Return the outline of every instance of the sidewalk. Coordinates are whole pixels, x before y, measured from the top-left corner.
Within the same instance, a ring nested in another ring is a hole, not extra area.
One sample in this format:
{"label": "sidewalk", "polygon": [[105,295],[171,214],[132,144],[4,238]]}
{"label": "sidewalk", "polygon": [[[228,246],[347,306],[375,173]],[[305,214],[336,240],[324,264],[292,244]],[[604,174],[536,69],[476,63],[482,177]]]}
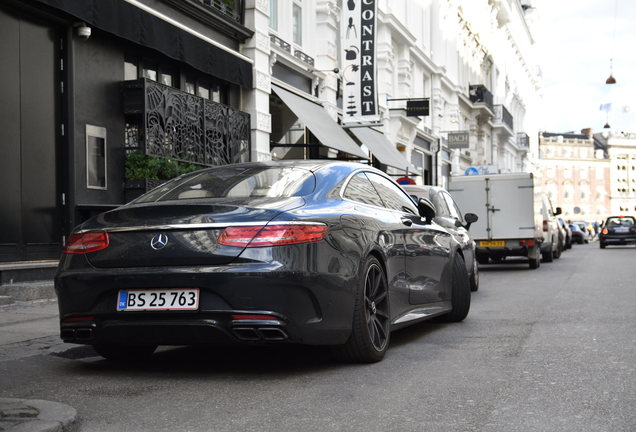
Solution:
{"label": "sidewalk", "polygon": [[[55,300],[40,300],[38,301],[19,301],[13,304],[0,306],[0,361],[9,361],[33,355],[41,355],[68,349],[68,345],[63,343],[59,337],[59,327],[57,303]],[[71,406],[52,401],[10,398],[0,398],[0,432],[56,432],[69,431],[77,416],[76,410]]]}
{"label": "sidewalk", "polygon": [[55,402],[42,400],[33,400],[6,398],[0,398],[0,431],[13,432],[57,432],[68,431],[71,426],[75,421],[77,414],[76,410],[71,406]]}

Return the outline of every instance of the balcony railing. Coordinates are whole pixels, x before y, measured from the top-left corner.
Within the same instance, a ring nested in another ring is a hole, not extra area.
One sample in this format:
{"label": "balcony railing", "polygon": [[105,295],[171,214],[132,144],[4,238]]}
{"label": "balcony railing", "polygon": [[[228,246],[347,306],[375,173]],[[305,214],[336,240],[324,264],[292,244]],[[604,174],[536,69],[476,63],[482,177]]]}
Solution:
{"label": "balcony railing", "polygon": [[210,166],[224,165],[232,163],[248,161],[250,152],[250,115],[223,104],[214,102],[146,79],[133,80],[122,83],[124,95],[124,113],[127,117],[126,143],[127,147],[134,147],[148,155],[169,158],[176,160]]}
{"label": "balcony railing", "polygon": [[253,30],[245,27],[245,0],[160,0],[166,3],[210,27],[221,32],[234,39],[243,43],[254,34]]}
{"label": "balcony railing", "polygon": [[243,0],[194,0],[203,6],[212,10],[219,12],[224,15],[239,23],[243,24]]}
{"label": "balcony railing", "polygon": [[504,124],[512,131],[514,130],[513,123],[513,117],[507,109],[502,105],[495,105],[494,107],[495,119],[495,123],[500,124]]}
{"label": "balcony railing", "polygon": [[483,85],[469,85],[469,98],[471,102],[476,103],[483,103],[487,106],[492,110],[493,108],[493,96],[491,92]]}

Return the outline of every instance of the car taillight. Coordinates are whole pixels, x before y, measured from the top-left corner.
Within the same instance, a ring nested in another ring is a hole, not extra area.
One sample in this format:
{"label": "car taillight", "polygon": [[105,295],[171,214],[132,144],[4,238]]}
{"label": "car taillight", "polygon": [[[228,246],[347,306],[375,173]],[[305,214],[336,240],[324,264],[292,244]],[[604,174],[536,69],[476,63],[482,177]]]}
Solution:
{"label": "car taillight", "polygon": [[601,233],[604,235],[608,234],[608,229],[606,228],[604,228]]}
{"label": "car taillight", "polygon": [[548,222],[549,221],[545,220],[543,222],[543,232],[547,232],[548,230]]}
{"label": "car taillight", "polygon": [[69,237],[62,253],[81,254],[101,250],[107,248],[109,244],[109,240],[108,233],[102,232],[104,233],[87,232],[89,233],[73,234]]}
{"label": "car taillight", "polygon": [[217,239],[218,244],[229,246],[248,247],[257,247],[287,245],[319,241],[323,239],[327,232],[327,226],[323,224],[292,224],[288,225],[273,225],[262,227],[229,227],[225,229]]}

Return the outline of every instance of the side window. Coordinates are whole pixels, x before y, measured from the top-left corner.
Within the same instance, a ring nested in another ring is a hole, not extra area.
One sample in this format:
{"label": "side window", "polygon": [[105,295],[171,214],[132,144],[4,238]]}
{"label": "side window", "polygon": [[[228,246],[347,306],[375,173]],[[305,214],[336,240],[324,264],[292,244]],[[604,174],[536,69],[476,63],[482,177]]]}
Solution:
{"label": "side window", "polygon": [[450,217],[451,213],[444,198],[440,192],[434,191],[431,194],[431,200],[434,205],[436,209],[436,216],[443,217]]}
{"label": "side window", "polygon": [[369,180],[363,173],[358,173],[350,180],[343,194],[344,198],[363,203],[380,207],[384,207],[383,203],[378,194]]}
{"label": "side window", "polygon": [[410,197],[406,194],[393,182],[377,174],[368,171],[366,174],[382,199],[384,207],[401,212],[406,212],[418,215],[417,207]]}
{"label": "side window", "polygon": [[444,198],[448,206],[450,213],[451,216],[459,220],[463,220],[462,215],[456,204],[450,195],[446,192],[442,192],[441,194]]}

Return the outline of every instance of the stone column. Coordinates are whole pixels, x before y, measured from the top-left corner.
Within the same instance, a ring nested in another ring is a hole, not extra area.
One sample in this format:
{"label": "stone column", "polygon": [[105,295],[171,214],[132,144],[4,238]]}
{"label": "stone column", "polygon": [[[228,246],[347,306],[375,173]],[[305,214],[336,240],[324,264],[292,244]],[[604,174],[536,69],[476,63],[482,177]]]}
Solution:
{"label": "stone column", "polygon": [[270,49],[269,28],[269,0],[246,0],[245,13],[245,25],[256,32],[242,47],[242,53],[253,60],[254,89],[250,90],[243,90],[242,97],[242,105],[245,111],[249,112],[251,117],[251,161],[271,160],[270,147],[271,119],[269,108],[269,99],[271,91]]}

